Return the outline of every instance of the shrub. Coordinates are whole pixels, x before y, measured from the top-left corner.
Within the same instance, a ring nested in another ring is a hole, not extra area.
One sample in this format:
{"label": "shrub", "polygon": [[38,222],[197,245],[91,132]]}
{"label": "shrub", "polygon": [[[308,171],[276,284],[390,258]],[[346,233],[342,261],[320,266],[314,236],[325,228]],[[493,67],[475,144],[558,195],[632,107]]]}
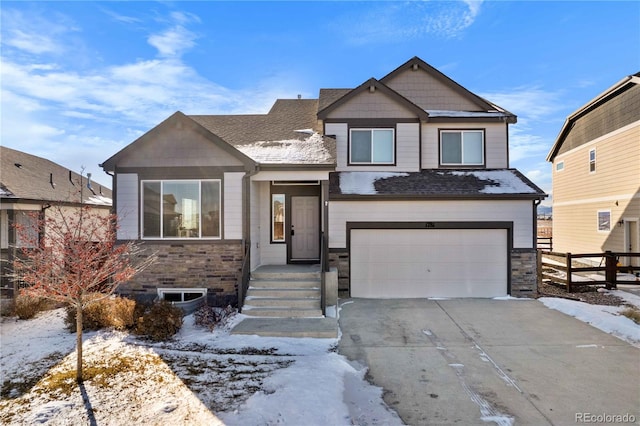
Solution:
{"label": "shrub", "polygon": [[164,341],[169,339],[179,331],[183,323],[183,311],[169,302],[163,301],[159,301],[147,306],[142,316],[138,317],[135,331],[139,334],[145,336],[154,341]]}
{"label": "shrub", "polygon": [[14,298],[13,313],[20,319],[30,319],[40,312],[49,309],[51,305],[51,302],[44,298],[29,295],[23,292],[19,292],[19,294]]}
{"label": "shrub", "polygon": [[228,305],[226,308],[211,307],[204,305],[194,313],[196,325],[208,328],[210,331],[219,326],[224,326],[228,320],[236,311],[235,309]]}
{"label": "shrub", "polygon": [[624,309],[621,313],[622,315],[627,317],[636,323],[640,325],[640,310],[637,309],[632,307],[631,307]]}
{"label": "shrub", "polygon": [[[110,327],[120,330],[131,328],[134,326],[134,312],[136,304],[133,300],[117,296],[113,296],[92,302],[83,308],[83,330],[97,330]],[[68,329],[72,332],[76,331],[76,306],[70,306],[66,308],[66,314],[65,323]],[[104,297],[97,293],[94,298]]]}

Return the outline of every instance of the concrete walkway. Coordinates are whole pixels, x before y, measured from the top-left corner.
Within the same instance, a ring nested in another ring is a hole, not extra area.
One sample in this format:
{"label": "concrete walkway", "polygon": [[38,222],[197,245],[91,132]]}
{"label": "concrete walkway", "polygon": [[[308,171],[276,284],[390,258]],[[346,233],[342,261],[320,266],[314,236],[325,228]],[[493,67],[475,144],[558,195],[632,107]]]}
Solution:
{"label": "concrete walkway", "polygon": [[254,318],[246,318],[232,329],[231,333],[236,334],[253,335],[273,337],[299,337],[330,338],[334,339],[338,337],[338,324],[336,318],[277,318],[258,317]]}
{"label": "concrete walkway", "polygon": [[486,425],[488,421],[500,424],[566,425],[579,423],[589,415],[633,416],[635,423],[640,422],[640,350],[618,339],[535,301],[460,299],[435,301],[422,299],[388,300],[351,299],[342,302],[340,314],[341,339],[338,352],[369,366],[368,380],[384,389],[384,399],[389,406],[396,410],[405,423],[412,425]]}

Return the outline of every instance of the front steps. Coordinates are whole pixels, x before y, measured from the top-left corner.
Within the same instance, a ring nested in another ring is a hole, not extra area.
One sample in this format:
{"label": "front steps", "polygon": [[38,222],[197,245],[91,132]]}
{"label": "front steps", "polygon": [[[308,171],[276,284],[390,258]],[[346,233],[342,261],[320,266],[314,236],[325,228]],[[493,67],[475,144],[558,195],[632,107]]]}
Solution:
{"label": "front steps", "polygon": [[321,275],[317,265],[285,265],[281,266],[269,265],[260,267],[252,273],[242,312],[244,315],[259,317],[286,318],[323,318],[321,307]]}

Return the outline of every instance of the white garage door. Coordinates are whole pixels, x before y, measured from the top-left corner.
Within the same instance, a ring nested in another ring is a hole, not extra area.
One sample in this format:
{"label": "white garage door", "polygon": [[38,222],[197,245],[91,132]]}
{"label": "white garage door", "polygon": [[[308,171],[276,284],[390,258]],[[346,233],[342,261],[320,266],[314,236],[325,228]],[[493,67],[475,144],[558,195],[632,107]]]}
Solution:
{"label": "white garage door", "polygon": [[467,297],[490,297],[505,296],[507,292],[507,231],[500,229],[352,229],[351,234],[350,272],[352,297],[377,298]]}

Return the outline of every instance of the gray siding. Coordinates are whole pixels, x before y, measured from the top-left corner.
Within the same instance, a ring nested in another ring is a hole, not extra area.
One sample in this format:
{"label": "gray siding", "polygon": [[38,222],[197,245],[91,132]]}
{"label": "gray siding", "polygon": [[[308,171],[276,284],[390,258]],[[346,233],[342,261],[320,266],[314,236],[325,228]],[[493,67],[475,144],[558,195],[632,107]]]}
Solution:
{"label": "gray siding", "polygon": [[364,91],[358,94],[347,102],[333,110],[327,117],[327,119],[337,118],[341,119],[348,118],[415,118],[416,114],[381,92],[379,89],[374,92]]}
{"label": "gray siding", "polygon": [[138,201],[138,175],[133,173],[127,174],[116,174],[116,204],[119,228],[117,232],[117,238],[122,240],[133,239],[138,239],[139,204]]}
{"label": "gray siding", "polygon": [[223,203],[224,239],[242,239],[243,235],[242,222],[243,222],[242,205],[242,179],[245,174],[242,172],[224,173],[224,189],[223,194],[224,198]]}

